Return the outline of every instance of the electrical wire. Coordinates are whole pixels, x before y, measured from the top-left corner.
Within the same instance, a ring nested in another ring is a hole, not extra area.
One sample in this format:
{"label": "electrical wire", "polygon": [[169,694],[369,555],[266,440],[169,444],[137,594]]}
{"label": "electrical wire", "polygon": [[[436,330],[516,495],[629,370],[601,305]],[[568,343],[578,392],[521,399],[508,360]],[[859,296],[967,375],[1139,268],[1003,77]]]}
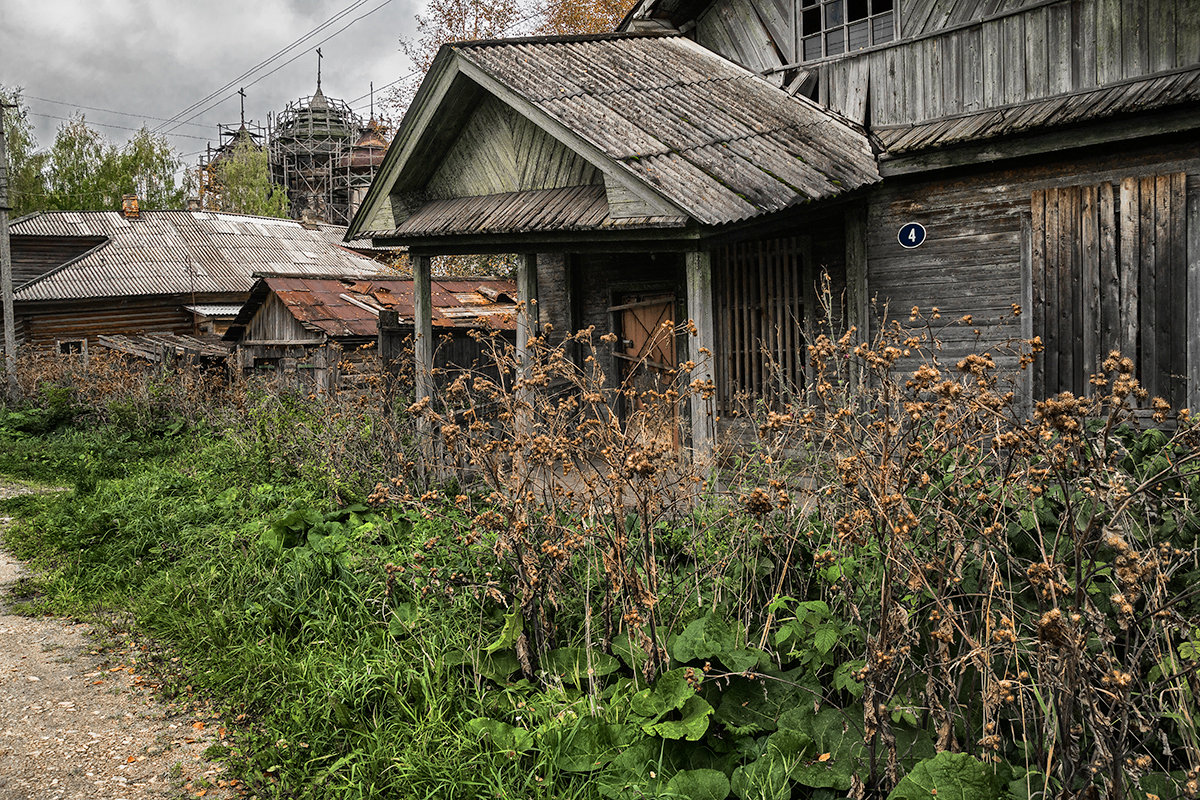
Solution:
{"label": "electrical wire", "polygon": [[[170,122],[174,120],[144,114],[140,114],[84,105],[46,98],[38,97],[22,93],[21,98],[27,100],[31,100],[65,106],[70,108],[94,111],[147,120],[151,120],[163,122]],[[206,128],[209,126],[198,123],[187,123],[190,127]]]}
{"label": "electrical wire", "polygon": [[[171,122],[176,122],[185,115],[190,114],[211,101],[216,97],[285,55],[297,46],[326,29],[368,3],[371,0],[354,0],[350,4],[316,27],[298,38],[213,92],[179,112],[172,118]],[[182,121],[187,122],[213,107],[209,106]],[[212,105],[218,104],[229,98],[223,98]]]}
{"label": "electrical wire", "polygon": [[[144,128],[136,128],[108,123],[104,123],[87,120],[85,120],[85,124],[136,132],[144,131]],[[35,111],[31,109],[27,112],[35,116],[68,122],[72,122],[81,117],[72,118],[63,117],[42,112]],[[203,141],[208,141],[210,137],[181,133],[166,132],[157,135],[185,138]]]}

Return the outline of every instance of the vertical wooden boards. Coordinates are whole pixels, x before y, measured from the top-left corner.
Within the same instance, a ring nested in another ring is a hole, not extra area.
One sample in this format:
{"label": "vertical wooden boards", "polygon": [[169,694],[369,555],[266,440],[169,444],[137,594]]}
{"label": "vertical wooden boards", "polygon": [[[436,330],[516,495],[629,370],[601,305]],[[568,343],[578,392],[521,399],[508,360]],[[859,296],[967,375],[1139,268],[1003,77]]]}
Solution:
{"label": "vertical wooden boards", "polygon": [[984,23],[981,28],[982,59],[983,104],[986,109],[1004,104],[1005,74],[1002,21],[997,20]]}
{"label": "vertical wooden boards", "polygon": [[1122,0],[1094,0],[1096,9],[1096,48],[1097,86],[1103,86],[1120,80],[1123,76],[1122,45]]}
{"label": "vertical wooden boards", "polygon": [[1149,30],[1150,4],[1149,0],[1124,0],[1122,18],[1123,34],[1122,51],[1123,77],[1132,78],[1147,74],[1149,70]]}
{"label": "vertical wooden boards", "polygon": [[1186,244],[1185,261],[1187,290],[1186,294],[1187,338],[1186,350],[1188,395],[1188,406],[1195,413],[1200,414],[1200,187],[1194,186],[1186,192],[1186,214],[1184,222],[1186,229]]}
{"label": "vertical wooden boards", "polygon": [[1160,392],[1157,376],[1158,352],[1156,286],[1157,262],[1155,247],[1155,194],[1156,182],[1153,177],[1139,179],[1139,203],[1135,210],[1139,217],[1137,246],[1138,250],[1139,320],[1140,335],[1137,362],[1144,387],[1154,396]]}
{"label": "vertical wooden boards", "polygon": [[[1071,17],[1069,25],[1074,32],[1072,39],[1072,76],[1069,88],[1081,89],[1094,88],[1096,84],[1096,58],[1097,52],[1096,3],[1092,0],[1084,0],[1070,5]],[[1053,21],[1055,17],[1065,17],[1065,6],[1063,12],[1057,12],[1058,7],[1052,7],[1051,15],[1052,19],[1051,29],[1057,34],[1061,27]]]}
{"label": "vertical wooden boards", "polygon": [[1169,300],[1170,333],[1168,342],[1170,358],[1169,372],[1170,376],[1168,391],[1172,402],[1181,405],[1187,403],[1187,342],[1189,334],[1189,318],[1187,314],[1187,220],[1186,173],[1169,174],[1166,188],[1169,219],[1167,227],[1169,262],[1169,278],[1165,295]]}
{"label": "vertical wooden boards", "polygon": [[1052,67],[1060,65],[1063,53],[1069,54],[1069,50],[1062,45],[1065,40],[1050,36],[1050,10],[1058,7],[1051,6],[1033,9],[1025,15],[1025,82],[1024,91],[1028,97],[1045,97],[1049,92],[1049,87],[1052,82],[1050,75]]}
{"label": "vertical wooden boards", "polygon": [[962,88],[963,108],[964,113],[983,109],[984,93],[983,65],[984,63],[981,27],[973,27],[965,30],[962,35],[963,40],[960,84]]}
{"label": "vertical wooden boards", "polygon": [[1044,291],[1046,303],[1043,340],[1046,348],[1044,355],[1045,365],[1045,390],[1049,394],[1059,391],[1065,382],[1060,369],[1060,355],[1063,345],[1060,336],[1060,314],[1058,310],[1061,298],[1057,265],[1062,253],[1060,244],[1061,230],[1059,214],[1059,190],[1046,190],[1045,251],[1046,262]]}
{"label": "vertical wooden boards", "polygon": [[1121,313],[1121,275],[1119,265],[1119,253],[1117,249],[1117,227],[1113,185],[1106,181],[1098,186],[1100,290],[1101,300],[1100,325],[1102,338],[1099,348],[1100,359],[1106,358],[1110,352],[1122,350]]}
{"label": "vertical wooden boards", "polygon": [[870,74],[870,64],[867,58],[859,57],[845,62],[842,71],[846,81],[844,98],[842,104],[843,114],[852,121],[862,124],[866,121]]}
{"label": "vertical wooden boards", "polygon": [[1077,326],[1080,302],[1078,261],[1077,257],[1079,206],[1079,187],[1067,187],[1058,191],[1058,218],[1059,226],[1057,263],[1058,299],[1059,382],[1065,390],[1079,393],[1077,378],[1078,372],[1077,366],[1081,359],[1082,344]]}
{"label": "vertical wooden boards", "polygon": [[1002,45],[1003,49],[1002,59],[1003,63],[1002,72],[1004,104],[1019,103],[1026,99],[1026,60],[1025,15],[1017,14],[1000,20]]}
{"label": "vertical wooden boards", "polygon": [[1098,372],[1101,359],[1100,300],[1101,287],[1099,189],[1096,185],[1082,187],[1081,191],[1079,235],[1082,300],[1081,314],[1082,372],[1083,381],[1082,390],[1085,394],[1091,395],[1091,386],[1088,376]]}
{"label": "vertical wooden boards", "polygon": [[[1025,313],[1032,315],[1033,327],[1030,337],[1039,337],[1043,346],[1046,347],[1046,303],[1047,299],[1045,258],[1046,250],[1046,219],[1047,191],[1036,191],[1032,193],[1031,206],[1030,237],[1029,247],[1031,266],[1030,294],[1031,306]],[[1033,392],[1035,397],[1043,397],[1047,395],[1046,366],[1048,357],[1044,349],[1042,354],[1036,358],[1033,367]]]}
{"label": "vertical wooden boards", "polygon": [[1195,12],[1193,0],[1176,0],[1177,5],[1176,22],[1176,66],[1180,67],[1200,63],[1200,14]]}
{"label": "vertical wooden boards", "polygon": [[[1150,72],[1159,72],[1176,68],[1176,55],[1177,15],[1176,0],[1165,0],[1167,1],[1154,3],[1147,22],[1148,67]],[[1198,13],[1193,9],[1183,12],[1193,14]]]}
{"label": "vertical wooden boards", "polygon": [[1134,359],[1138,358],[1139,265],[1140,257],[1139,245],[1140,201],[1139,181],[1135,178],[1122,179],[1120,190],[1120,262],[1121,304],[1121,355]]}
{"label": "vertical wooden boards", "polygon": [[[1033,266],[1037,257],[1035,250],[1035,226],[1034,219],[1040,207],[1044,216],[1044,196],[1040,200],[1036,192],[1030,206],[1030,214],[1021,214],[1021,277],[1022,285],[1020,338],[1026,342],[1031,341],[1035,335],[1037,320],[1035,313],[1039,291],[1036,285],[1038,278]],[[1019,400],[1022,414],[1027,416],[1032,414],[1034,397],[1037,390],[1037,365],[1041,363],[1041,359],[1035,358],[1034,364],[1024,370],[1018,378],[1019,384]]]}
{"label": "vertical wooden boards", "polygon": [[[717,351],[713,314],[713,280],[712,255],[710,251],[703,250],[685,253],[687,300],[687,312],[696,330],[689,342],[689,357],[696,365],[691,376],[693,380],[707,381],[715,379],[713,359]],[[693,457],[700,465],[707,466],[712,463],[715,441],[715,410],[702,392],[692,392],[690,403]]]}
{"label": "vertical wooden boards", "polygon": [[847,279],[847,325],[857,329],[857,340],[862,341],[870,341],[868,326],[868,295],[866,246],[867,228],[867,211],[865,205],[848,209],[845,214],[845,259]]}
{"label": "vertical wooden boards", "polygon": [[[1034,86],[1030,85],[1030,98],[1041,97],[1067,93],[1076,86],[1073,72],[1079,40],[1078,31],[1074,24],[1072,4],[1060,4],[1045,7],[1046,36],[1048,56],[1044,93],[1034,94]],[[1027,70],[1027,85],[1032,80],[1033,64]],[[1036,88],[1041,89],[1040,79]]]}

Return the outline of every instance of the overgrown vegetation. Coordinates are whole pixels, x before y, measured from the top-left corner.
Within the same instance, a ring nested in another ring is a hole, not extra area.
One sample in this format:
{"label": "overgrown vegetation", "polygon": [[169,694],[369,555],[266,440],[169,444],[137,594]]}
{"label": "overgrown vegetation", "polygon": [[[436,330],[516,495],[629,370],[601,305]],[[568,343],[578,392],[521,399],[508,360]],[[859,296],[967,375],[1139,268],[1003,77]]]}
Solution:
{"label": "overgrown vegetation", "polygon": [[[615,384],[599,358],[608,343],[585,331],[556,346],[536,339],[522,371],[514,353],[499,351],[500,375],[453,379],[436,402],[390,403],[382,378],[334,398],[171,374],[138,374],[114,362],[28,364],[24,373],[29,406],[3,412],[0,472],[73,484],[71,494],[9,501],[23,519],[9,544],[44,569],[43,606],[80,615],[99,607],[130,608],[140,628],[180,653],[191,681],[225,702],[231,721],[246,714],[230,764],[260,797],[925,798],[1196,797],[1200,766],[1194,693],[1200,685],[1200,428],[1144,394],[1130,362],[1112,354],[1085,399],[1061,395],[1020,414],[1020,393],[996,363],[1030,364],[1037,342],[940,363],[933,322],[915,311],[909,325],[888,327],[869,345],[828,330],[809,347],[810,385],[770,404],[749,402],[740,420],[752,440],[711,472],[677,445],[680,409],[712,390],[685,365],[659,379]],[[415,424],[438,434],[436,451],[420,448]],[[1141,424],[1135,406],[1145,405],[1161,428]]]}

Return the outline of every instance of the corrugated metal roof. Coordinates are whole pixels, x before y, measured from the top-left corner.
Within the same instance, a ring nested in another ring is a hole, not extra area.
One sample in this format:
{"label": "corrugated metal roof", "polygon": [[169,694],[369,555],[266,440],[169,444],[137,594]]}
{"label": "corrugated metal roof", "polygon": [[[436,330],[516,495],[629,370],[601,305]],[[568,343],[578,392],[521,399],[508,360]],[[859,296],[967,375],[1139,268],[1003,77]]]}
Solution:
{"label": "corrugated metal roof", "polygon": [[615,161],[697,221],[714,226],[780,210],[799,202],[825,199],[880,180],[875,159],[866,135],[808,100],[788,94],[754,74],[684,38],[676,36],[613,36],[479,42],[450,45],[456,52]]}
{"label": "corrugated metal roof", "polygon": [[580,186],[567,188],[508,193],[486,196],[431,201],[420,208],[396,230],[382,235],[390,237],[439,235],[520,233],[531,231],[566,231],[658,227],[680,227],[686,223],[686,218],[661,216],[614,219],[609,217],[604,186]]}
{"label": "corrugated metal roof", "polygon": [[[264,276],[254,287],[247,303],[243,306],[225,338],[236,341],[272,292],[276,295],[292,315],[306,328],[334,337],[373,337],[377,334],[379,310],[389,309],[397,312],[402,324],[412,325],[414,312],[412,280],[371,277],[349,278],[312,278],[284,276]],[[438,328],[488,328],[506,330],[515,330],[516,310],[516,285],[511,281],[491,278],[432,280],[433,325]]]}
{"label": "corrugated metal roof", "polygon": [[1069,94],[1038,101],[981,112],[959,115],[924,124],[877,127],[872,131],[888,155],[899,155],[925,149],[983,140],[1105,118],[1195,103],[1200,99],[1200,71],[1191,70],[1164,76],[1127,82],[1094,90]]}
{"label": "corrugated metal roof", "polygon": [[13,233],[50,236],[106,236],[111,242],[82,258],[23,285],[15,296],[19,301],[193,293],[245,293],[250,289],[256,272],[338,275],[359,275],[374,272],[378,264],[339,245],[346,229],[322,226],[312,231],[291,220],[206,212],[172,211],[143,211],[139,220],[128,220],[120,212],[48,212],[20,220],[13,227]]}
{"label": "corrugated metal roof", "polygon": [[235,317],[241,309],[241,305],[235,304],[197,304],[195,305],[183,305],[184,309],[195,314],[207,317]]}

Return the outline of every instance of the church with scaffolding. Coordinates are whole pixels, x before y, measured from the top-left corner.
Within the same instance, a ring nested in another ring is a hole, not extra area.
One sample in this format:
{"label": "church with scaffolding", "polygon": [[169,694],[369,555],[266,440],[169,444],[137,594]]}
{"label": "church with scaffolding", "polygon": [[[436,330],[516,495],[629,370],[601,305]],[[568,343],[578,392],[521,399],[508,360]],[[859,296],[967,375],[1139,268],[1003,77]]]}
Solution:
{"label": "church with scaffolding", "polygon": [[266,127],[247,125],[244,119],[239,127],[220,126],[221,146],[209,150],[201,165],[200,186],[202,205],[206,191],[214,192],[217,168],[222,158],[228,158],[235,147],[244,142],[267,151],[271,182],[287,193],[290,217],[346,225],[356,213],[388,148],[387,128],[373,116],[365,120],[344,101],[328,97],[322,90],[319,68],[316,89],[312,95],[291,102],[281,111],[268,115]]}

